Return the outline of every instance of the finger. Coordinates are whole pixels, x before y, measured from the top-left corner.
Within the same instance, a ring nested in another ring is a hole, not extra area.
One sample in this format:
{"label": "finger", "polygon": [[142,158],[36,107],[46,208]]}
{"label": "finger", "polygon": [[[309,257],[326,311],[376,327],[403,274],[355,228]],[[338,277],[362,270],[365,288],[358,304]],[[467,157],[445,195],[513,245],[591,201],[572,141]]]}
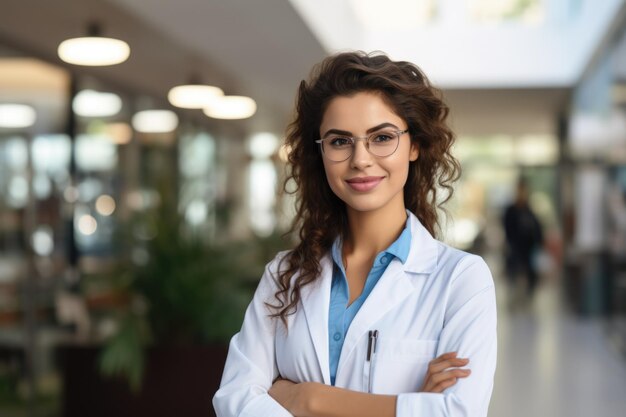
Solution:
{"label": "finger", "polygon": [[471,374],[471,370],[467,369],[455,369],[444,372],[441,372],[429,377],[425,378],[424,382],[420,391],[432,392],[433,387],[437,386],[439,384],[448,379],[452,379],[465,378]]}
{"label": "finger", "polygon": [[428,369],[424,379],[427,380],[441,374],[455,369],[459,369],[464,366],[468,363],[458,362],[453,364],[448,364],[436,365]]}
{"label": "finger", "polygon": [[471,374],[471,370],[467,369],[456,369],[445,372],[439,373],[428,380],[424,385],[425,389],[423,390],[429,392],[435,392],[432,390],[436,390],[438,386],[444,386],[443,390],[444,389],[455,384],[458,379],[467,377]]}
{"label": "finger", "polygon": [[444,360],[454,358],[457,356],[457,352],[447,352],[430,361],[432,363],[437,363]]}
{"label": "finger", "polygon": [[448,368],[455,367],[459,367],[467,365],[469,363],[469,359],[465,358],[454,358],[450,359],[435,363],[430,363],[428,367],[428,373],[433,374],[443,371]]}
{"label": "finger", "polygon": [[425,379],[426,380],[432,375],[436,373],[444,370],[451,367],[458,367],[467,365],[470,361],[466,358],[456,358],[457,352],[447,352],[434,359],[429,362]]}
{"label": "finger", "polygon": [[452,353],[447,353],[440,356],[434,359],[429,362],[429,365],[436,365],[449,362],[450,361],[463,360],[467,360],[467,358],[457,358],[456,356],[456,352],[450,352]]}
{"label": "finger", "polygon": [[430,392],[435,393],[441,393],[446,389],[450,387],[451,387],[457,383],[457,379],[456,378],[452,378],[447,380],[443,381],[435,386],[434,386]]}
{"label": "finger", "polygon": [[431,384],[436,385],[440,383],[445,380],[453,378],[464,378],[470,375],[471,371],[468,369],[454,369],[447,371],[438,373],[432,376],[430,379]]}

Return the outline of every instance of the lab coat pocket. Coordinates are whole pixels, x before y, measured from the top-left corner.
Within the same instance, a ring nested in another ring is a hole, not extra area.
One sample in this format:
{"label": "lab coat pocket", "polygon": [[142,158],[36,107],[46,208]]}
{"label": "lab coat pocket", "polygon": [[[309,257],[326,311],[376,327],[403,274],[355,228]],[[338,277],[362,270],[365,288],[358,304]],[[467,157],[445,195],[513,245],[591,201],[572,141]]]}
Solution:
{"label": "lab coat pocket", "polygon": [[380,337],[379,343],[372,370],[372,375],[367,376],[372,379],[373,392],[380,394],[396,394],[412,392],[417,392],[421,385],[426,374],[428,364],[435,356],[438,342],[434,340],[425,340],[386,338]]}
{"label": "lab coat pocket", "polygon": [[365,361],[363,367],[362,391],[365,392],[369,392],[369,379],[371,366],[370,365],[370,361]]}

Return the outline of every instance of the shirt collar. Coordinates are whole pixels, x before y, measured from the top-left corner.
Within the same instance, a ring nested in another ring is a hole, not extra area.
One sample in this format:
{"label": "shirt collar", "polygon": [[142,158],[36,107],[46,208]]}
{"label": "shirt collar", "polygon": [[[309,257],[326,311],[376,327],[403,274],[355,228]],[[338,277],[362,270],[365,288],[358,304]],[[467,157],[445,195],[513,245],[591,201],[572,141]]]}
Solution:
{"label": "shirt collar", "polygon": [[408,257],[410,249],[411,243],[411,238],[410,217],[407,217],[407,220],[405,224],[405,227],[400,235],[389,247],[386,252],[395,256],[404,264]]}
{"label": "shirt collar", "polygon": [[436,269],[441,248],[439,243],[427,230],[413,213],[407,210],[409,218],[412,235],[412,242],[407,261],[404,264],[405,271],[414,273],[429,274]]}
{"label": "shirt collar", "polygon": [[341,270],[344,274],[345,275],[344,265],[343,264],[341,251],[342,247],[342,239],[338,236],[333,243],[331,251],[333,261]]}

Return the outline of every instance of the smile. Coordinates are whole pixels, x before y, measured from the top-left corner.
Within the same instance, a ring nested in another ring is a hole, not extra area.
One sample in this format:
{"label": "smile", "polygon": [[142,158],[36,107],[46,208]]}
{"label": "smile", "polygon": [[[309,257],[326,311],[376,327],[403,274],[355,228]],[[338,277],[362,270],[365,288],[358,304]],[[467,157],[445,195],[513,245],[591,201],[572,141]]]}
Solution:
{"label": "smile", "polygon": [[382,181],[384,177],[358,177],[346,180],[346,182],[353,190],[361,192],[365,192],[369,191],[373,189]]}

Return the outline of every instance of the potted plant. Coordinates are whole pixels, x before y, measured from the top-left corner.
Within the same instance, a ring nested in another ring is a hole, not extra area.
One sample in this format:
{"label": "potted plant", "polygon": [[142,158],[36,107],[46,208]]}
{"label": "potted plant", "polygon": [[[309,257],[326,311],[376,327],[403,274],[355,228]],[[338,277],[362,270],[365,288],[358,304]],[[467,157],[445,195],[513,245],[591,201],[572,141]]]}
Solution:
{"label": "potted plant", "polygon": [[[209,243],[187,230],[173,200],[163,193],[162,204],[130,222],[124,230],[140,227],[155,231],[145,243],[145,255],[139,263],[130,256],[124,257],[112,282],[116,282],[117,292],[125,295],[117,299],[127,300],[111,313],[116,325],[99,352],[66,352],[65,379],[65,416],[81,415],[100,416],[161,415],[212,416],[211,398],[219,383],[230,337],[239,329],[247,305],[262,273],[269,247],[278,250],[285,243],[279,236],[218,245]],[[84,373],[87,367],[92,374],[93,384],[87,383]],[[97,357],[98,368],[89,365]],[[80,365],[80,354],[85,355],[84,364]],[[73,359],[74,368],[68,365],[70,355]]]}

